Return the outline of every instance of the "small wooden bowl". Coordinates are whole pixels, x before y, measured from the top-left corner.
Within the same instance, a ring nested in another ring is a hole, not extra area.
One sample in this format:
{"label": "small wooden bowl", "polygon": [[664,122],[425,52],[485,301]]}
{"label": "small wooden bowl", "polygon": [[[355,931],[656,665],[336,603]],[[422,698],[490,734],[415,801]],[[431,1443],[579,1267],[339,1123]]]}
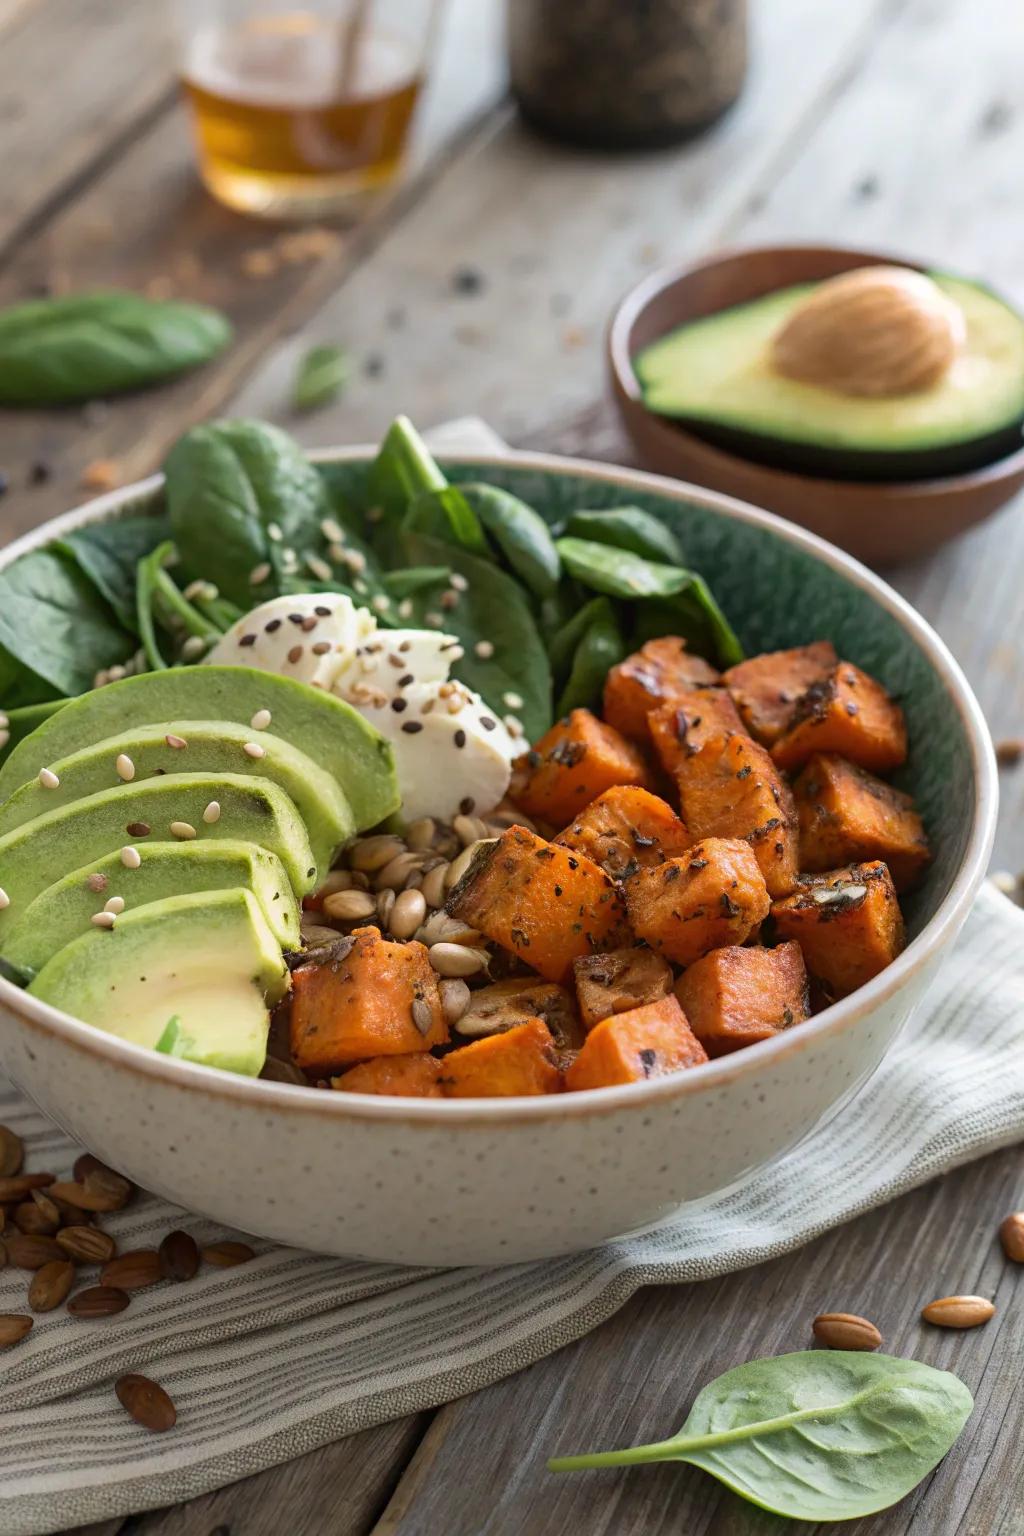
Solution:
{"label": "small wooden bowl", "polygon": [[631,360],[645,346],[686,322],[798,282],[827,278],[866,264],[915,265],[878,252],[807,246],[751,249],[724,254],[687,268],[666,269],[653,274],[628,293],[612,319],[608,337],[608,353],[613,393],[623,421],[644,467],[721,491],[772,511],[816,533],[875,567],[923,556],[995,512],[1024,485],[1024,447],[980,469],[967,473],[919,481],[868,483],[812,477],[759,464],[708,443],[679,424],[646,409]]}

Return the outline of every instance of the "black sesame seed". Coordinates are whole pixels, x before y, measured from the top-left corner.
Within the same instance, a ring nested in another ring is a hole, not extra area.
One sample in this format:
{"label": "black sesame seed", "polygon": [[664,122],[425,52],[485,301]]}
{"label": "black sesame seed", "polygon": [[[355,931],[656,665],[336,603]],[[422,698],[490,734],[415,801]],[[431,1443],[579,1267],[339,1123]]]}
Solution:
{"label": "black sesame seed", "polygon": [[391,708],[394,712],[399,713],[403,712],[407,707],[407,699],[400,697],[392,698],[391,704]]}
{"label": "black sesame seed", "polygon": [[398,651],[403,654],[407,653],[412,647],[412,642],[407,640],[400,643],[398,647]]}
{"label": "black sesame seed", "polygon": [[150,834],[151,828],[149,824],[139,821],[130,823],[126,825],[126,832],[133,837],[144,837]]}
{"label": "black sesame seed", "polygon": [[239,641],[239,645],[243,647],[250,647],[254,645],[257,637],[256,637],[255,633],[249,633],[242,636]]}
{"label": "black sesame seed", "polygon": [[477,294],[483,290],[485,283],[483,275],[478,269],[467,266],[457,268],[452,277],[452,288],[458,295],[469,296]]}
{"label": "black sesame seed", "polygon": [[264,628],[266,633],[275,633],[281,626],[282,620],[278,619],[274,619],[268,622],[267,622]]}
{"label": "black sesame seed", "polygon": [[398,680],[396,687],[406,687],[410,685],[414,682],[414,674],[406,674]]}
{"label": "black sesame seed", "polygon": [[480,722],[484,729],[490,731],[496,729],[496,721],[492,718],[488,716],[480,716]]}
{"label": "black sesame seed", "polygon": [[421,722],[413,720],[404,722],[401,728],[403,732],[410,734],[419,733],[424,728]]}
{"label": "black sesame seed", "polygon": [[473,797],[466,796],[460,802],[459,808],[461,814],[468,816],[472,814],[475,808],[475,801]]}
{"label": "black sesame seed", "polygon": [[325,606],[319,605],[315,607],[314,612],[318,617],[327,617],[331,615],[332,610]]}
{"label": "black sesame seed", "polygon": [[300,626],[304,623],[305,616],[301,613],[297,614],[293,613],[288,615],[288,620],[294,624]]}
{"label": "black sesame seed", "polygon": [[29,471],[28,481],[30,485],[42,485],[51,479],[53,471],[51,464],[47,460],[40,459],[33,462]]}
{"label": "black sesame seed", "polygon": [[454,743],[457,748],[463,748],[466,744],[466,732],[460,728],[454,733]]}

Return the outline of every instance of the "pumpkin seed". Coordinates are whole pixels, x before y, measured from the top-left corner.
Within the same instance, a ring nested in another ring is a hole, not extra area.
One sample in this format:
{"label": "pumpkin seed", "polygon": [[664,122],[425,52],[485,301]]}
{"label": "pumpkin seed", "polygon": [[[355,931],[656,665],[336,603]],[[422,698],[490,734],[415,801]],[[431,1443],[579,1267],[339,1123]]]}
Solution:
{"label": "pumpkin seed", "polygon": [[395,889],[387,888],[379,892],[376,899],[376,914],[382,924],[386,926],[389,920],[397,899]]}
{"label": "pumpkin seed", "polygon": [[52,1311],[66,1300],[75,1279],[75,1267],[68,1259],[50,1261],[35,1272],[28,1291],[28,1302],[33,1311],[38,1313]]}
{"label": "pumpkin seed", "polygon": [[428,1003],[423,998],[415,998],[411,1006],[411,1013],[413,1024],[422,1036],[426,1037],[430,1032],[434,1023],[433,1011]]}
{"label": "pumpkin seed", "polygon": [[174,1427],[177,1417],[176,1408],[171,1398],[160,1385],[141,1375],[129,1374],[119,1378],[115,1384],[115,1392],[120,1403],[137,1424],[154,1433],[163,1433]]}
{"label": "pumpkin seed", "polygon": [[6,1126],[0,1124],[0,1177],[6,1178],[19,1174],[22,1168],[24,1159],[24,1145],[19,1136]]}

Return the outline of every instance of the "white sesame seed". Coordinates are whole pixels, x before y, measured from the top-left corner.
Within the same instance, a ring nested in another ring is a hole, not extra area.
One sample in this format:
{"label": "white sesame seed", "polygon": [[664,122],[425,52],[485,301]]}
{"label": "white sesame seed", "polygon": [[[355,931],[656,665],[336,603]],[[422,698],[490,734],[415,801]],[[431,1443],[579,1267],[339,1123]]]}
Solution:
{"label": "white sesame seed", "polygon": [[400,602],[397,611],[400,618],[407,619],[413,616],[414,606],[412,600],[407,598]]}
{"label": "white sesame seed", "polygon": [[124,911],[126,903],[124,898],[118,895],[114,895],[105,904],[104,911],[115,915],[119,915]]}
{"label": "white sesame seed", "polygon": [[0,888],[0,910],[4,910],[10,906],[10,898],[7,893],[3,888]]}
{"label": "white sesame seed", "polygon": [[185,640],[182,647],[182,657],[186,660],[193,660],[204,654],[207,649],[207,640],[200,636],[190,635]]}
{"label": "white sesame seed", "polygon": [[462,709],[465,701],[461,695],[457,695],[448,698],[446,706],[448,713],[452,715],[458,714]]}
{"label": "white sesame seed", "polygon": [[524,702],[522,697],[516,693],[510,691],[503,694],[502,698],[504,703],[508,709],[514,711],[522,708]]}
{"label": "white sesame seed", "polygon": [[514,738],[521,738],[524,734],[524,727],[522,722],[518,717],[513,714],[504,715],[504,723],[510,735]]}
{"label": "white sesame seed", "polygon": [[0,729],[5,729],[9,727],[10,721],[8,715],[0,710]]}
{"label": "white sesame seed", "polygon": [[185,739],[175,734],[170,733],[165,736],[166,745],[170,748],[176,750],[181,750],[186,749],[188,744]]}
{"label": "white sesame seed", "polygon": [[326,541],[343,544],[345,539],[345,533],[340,524],[334,518],[323,518],[320,524],[320,530]]}
{"label": "white sesame seed", "polygon": [[391,599],[385,594],[377,594],[372,598],[371,605],[372,609],[379,613],[384,613],[388,612],[391,606]]}
{"label": "white sesame seed", "polygon": [[243,747],[243,750],[247,756],[253,759],[262,759],[266,754],[265,749],[257,743],[253,742],[246,742]]}
{"label": "white sesame seed", "polygon": [[336,564],[344,564],[346,560],[346,551],[343,545],[335,542],[329,544],[327,552],[330,560]]}
{"label": "white sesame seed", "polygon": [[109,680],[108,674],[106,669],[101,669],[94,675],[93,684],[93,689],[98,689],[104,687]]}
{"label": "white sesame seed", "polygon": [[267,533],[269,538],[275,542],[280,542],[283,537],[283,532],[279,525],[275,521],[267,524]]}
{"label": "white sesame seed", "polygon": [[206,824],[213,824],[220,820],[221,812],[221,808],[219,803],[214,800],[208,804],[203,813],[203,819]]}
{"label": "white sesame seed", "polygon": [[99,928],[109,929],[113,929],[116,923],[116,914],[105,911],[93,913],[90,920],[93,925]]}
{"label": "white sesame seed", "polygon": [[128,674],[127,668],[123,665],[117,664],[109,668],[107,675],[109,681],[112,682],[123,680]]}
{"label": "white sesame seed", "polygon": [[205,595],[207,583],[201,578],[197,578],[187,584],[183,590],[182,595],[189,602],[194,601],[197,597],[201,598]]}
{"label": "white sesame seed", "polygon": [[366,581],[357,576],[353,581],[353,588],[359,595],[364,596],[369,592],[369,587]]}
{"label": "white sesame seed", "polygon": [[366,558],[360,551],[354,550],[344,550],[342,561],[352,571],[358,573],[365,571],[366,565]]}
{"label": "white sesame seed", "polygon": [[266,581],[270,576],[272,572],[272,568],[269,562],[262,562],[253,568],[249,574],[249,580],[251,585],[256,586]]}
{"label": "white sesame seed", "polygon": [[452,664],[464,658],[465,654],[464,648],[457,646],[448,650],[447,655],[449,660]]}
{"label": "white sesame seed", "polygon": [[10,739],[10,733],[7,729],[0,727],[0,750],[8,746]]}
{"label": "white sesame seed", "polygon": [[38,775],[40,785],[44,788],[51,790],[58,789],[60,782],[58,775],[48,768],[43,768]]}
{"label": "white sesame seed", "polygon": [[136,771],[134,763],[130,756],[123,753],[118,755],[115,765],[116,771],[121,780],[128,783],[134,779]]}
{"label": "white sesame seed", "polygon": [[191,840],[196,838],[197,834],[195,829],[191,824],[181,821],[173,821],[170,825],[169,830],[174,837],[180,840]]}
{"label": "white sesame seed", "polygon": [[493,643],[487,640],[479,640],[474,647],[474,653],[479,659],[486,660],[492,658],[494,654],[494,647]]}
{"label": "white sesame seed", "polygon": [[312,575],[317,579],[323,581],[330,581],[333,576],[333,570],[326,560],[314,554],[306,554],[305,559],[305,564]]}
{"label": "white sesame seed", "polygon": [[464,592],[468,590],[469,586],[469,582],[465,576],[457,572],[452,572],[449,578],[450,586],[458,592]]}
{"label": "white sesame seed", "polygon": [[128,869],[138,869],[142,862],[140,853],[135,847],[128,845],[120,849],[120,860],[123,866]]}
{"label": "white sesame seed", "polygon": [[424,615],[424,623],[427,627],[441,629],[444,623],[443,614],[435,612],[429,612]]}
{"label": "white sesame seed", "polygon": [[252,717],[250,723],[252,729],[261,731],[267,729],[272,722],[272,715],[269,709],[263,708],[256,711]]}

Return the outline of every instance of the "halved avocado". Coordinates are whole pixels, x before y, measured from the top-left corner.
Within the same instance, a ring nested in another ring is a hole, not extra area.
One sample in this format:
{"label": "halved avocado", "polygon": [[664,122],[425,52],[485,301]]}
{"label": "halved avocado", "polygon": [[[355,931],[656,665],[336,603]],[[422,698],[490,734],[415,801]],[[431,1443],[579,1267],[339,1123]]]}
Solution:
{"label": "halved avocado", "polygon": [[4,959],[28,974],[38,972],[56,952],[92,927],[92,919],[112,896],[121,896],[128,911],[174,895],[239,887],[254,894],[279,945],[295,950],[300,944],[300,911],[282,863],[275,854],[252,843],[224,839],[219,841],[145,842],[138,846],[141,863],[137,868],[126,868],[118,851],[71,872],[42,891],[26,905],[4,939]]}
{"label": "halved avocado", "polygon": [[965,472],[989,463],[1022,446],[1024,421],[1024,319],[987,288],[967,280],[933,272],[930,277],[960,307],[966,322],[966,342],[945,377],[931,388],[891,398],[863,398],[784,377],[770,366],[771,339],[816,285],[798,284],[688,323],[644,349],[632,361],[649,410],[674,418],[705,439],[746,458],[800,472],[850,480],[918,479]]}

